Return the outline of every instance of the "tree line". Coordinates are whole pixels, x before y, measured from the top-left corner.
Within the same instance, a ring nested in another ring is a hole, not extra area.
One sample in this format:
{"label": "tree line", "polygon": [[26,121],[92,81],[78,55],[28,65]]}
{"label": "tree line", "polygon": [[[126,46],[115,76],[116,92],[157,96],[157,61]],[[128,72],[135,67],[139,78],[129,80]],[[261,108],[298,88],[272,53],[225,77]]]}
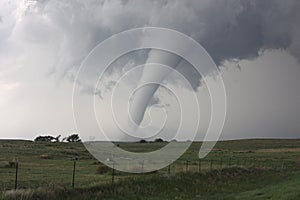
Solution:
{"label": "tree line", "polygon": [[81,140],[78,134],[72,134],[68,136],[61,139],[61,135],[59,135],[55,137],[50,135],[44,136],[38,136],[33,140],[36,142],[81,142]]}

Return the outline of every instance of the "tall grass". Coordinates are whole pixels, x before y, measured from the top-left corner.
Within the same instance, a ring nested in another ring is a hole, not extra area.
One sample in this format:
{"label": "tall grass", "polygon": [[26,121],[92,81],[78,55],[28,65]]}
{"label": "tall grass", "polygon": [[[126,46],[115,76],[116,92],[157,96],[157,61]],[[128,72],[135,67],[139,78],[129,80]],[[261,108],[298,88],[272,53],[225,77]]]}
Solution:
{"label": "tall grass", "polygon": [[250,190],[254,190],[265,186],[271,184],[279,182],[293,175],[289,173],[252,168],[251,169],[237,168],[227,168],[229,169],[216,170],[200,173],[180,173],[175,176],[168,177],[157,174],[142,175],[120,180],[113,185],[111,184],[104,184],[93,187],[73,190],[63,186],[56,185],[52,187],[22,190],[12,191],[7,191],[3,193],[4,199],[21,199],[25,200],[34,199],[79,199],[152,199],[198,199],[201,197],[204,199],[223,199],[226,197],[231,197],[235,194],[239,194]]}

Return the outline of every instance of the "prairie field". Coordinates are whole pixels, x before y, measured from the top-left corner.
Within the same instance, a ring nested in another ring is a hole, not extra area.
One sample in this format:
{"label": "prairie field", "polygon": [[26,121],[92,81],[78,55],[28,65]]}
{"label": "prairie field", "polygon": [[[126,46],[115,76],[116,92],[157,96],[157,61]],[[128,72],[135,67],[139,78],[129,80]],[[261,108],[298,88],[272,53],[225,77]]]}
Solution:
{"label": "prairie field", "polygon": [[[0,140],[0,186],[1,190],[0,199],[107,199],[300,199],[300,140],[258,139],[248,140],[220,141],[206,158],[199,160],[198,153],[202,142],[194,142],[182,157],[167,167],[153,173],[133,174],[115,171],[105,166],[92,157],[84,147],[82,143],[55,143],[9,140]],[[147,143],[117,143],[118,147],[134,152],[147,152],[161,148],[167,144],[166,142],[151,142]],[[71,158],[76,157],[80,158],[76,161],[76,167],[74,181],[74,188],[72,187],[74,162]],[[16,184],[16,161],[18,161],[18,172]]]}

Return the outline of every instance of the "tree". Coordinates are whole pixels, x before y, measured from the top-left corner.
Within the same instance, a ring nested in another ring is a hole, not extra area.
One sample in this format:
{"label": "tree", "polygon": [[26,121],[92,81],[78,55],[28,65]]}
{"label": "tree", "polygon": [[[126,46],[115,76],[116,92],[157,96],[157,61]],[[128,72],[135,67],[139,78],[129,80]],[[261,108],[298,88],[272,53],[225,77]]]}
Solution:
{"label": "tree", "polygon": [[58,135],[58,136],[54,138],[55,142],[60,142],[60,139],[61,135]]}
{"label": "tree", "polygon": [[69,136],[65,139],[69,142],[81,142],[81,140],[78,134],[73,134]]}
{"label": "tree", "polygon": [[52,136],[39,136],[35,138],[34,141],[37,142],[51,142],[55,140],[56,139]]}
{"label": "tree", "polygon": [[147,141],[143,139],[142,139],[138,142],[141,143],[147,143]]}
{"label": "tree", "polygon": [[59,135],[56,137],[54,137],[49,135],[47,136],[39,136],[34,139],[35,142],[60,142],[60,139],[58,139],[62,136],[60,135]]}
{"label": "tree", "polygon": [[155,142],[164,142],[164,140],[160,138],[158,138],[153,141]]}

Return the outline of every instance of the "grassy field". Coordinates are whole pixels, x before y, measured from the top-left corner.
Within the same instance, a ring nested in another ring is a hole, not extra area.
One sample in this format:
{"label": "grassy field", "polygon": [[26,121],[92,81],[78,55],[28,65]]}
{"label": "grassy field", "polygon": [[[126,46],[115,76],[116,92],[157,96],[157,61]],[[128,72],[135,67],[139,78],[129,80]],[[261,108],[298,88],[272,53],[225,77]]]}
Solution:
{"label": "grassy field", "polygon": [[[14,195],[27,195],[29,199],[38,199],[39,196],[59,199],[149,199],[299,199],[300,172],[297,170],[300,165],[300,140],[243,140],[218,142],[213,151],[199,164],[198,153],[201,143],[197,142],[193,143],[187,152],[177,161],[170,166],[155,173],[149,174],[136,175],[117,172],[115,178],[115,184],[111,185],[111,169],[107,169],[90,155],[81,143],[36,143],[29,141],[12,141],[0,140],[0,186],[6,199]],[[140,152],[151,151],[163,147],[167,143],[117,143],[122,148],[134,152]],[[7,191],[14,188],[15,174],[14,160],[19,162],[18,187],[24,190],[14,191]],[[71,158],[78,155],[79,159],[76,164],[75,190],[71,189],[73,162]],[[188,167],[185,165],[188,159]]]}

